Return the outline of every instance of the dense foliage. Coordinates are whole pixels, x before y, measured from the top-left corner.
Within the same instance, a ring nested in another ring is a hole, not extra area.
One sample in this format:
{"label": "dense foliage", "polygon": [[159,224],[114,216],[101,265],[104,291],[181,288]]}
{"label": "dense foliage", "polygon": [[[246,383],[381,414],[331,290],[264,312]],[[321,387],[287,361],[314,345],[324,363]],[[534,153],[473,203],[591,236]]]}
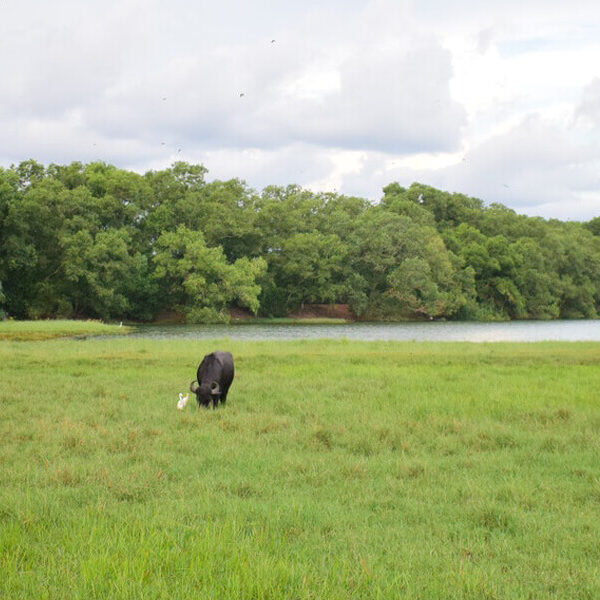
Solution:
{"label": "dense foliage", "polygon": [[394,182],[386,187],[380,203],[373,205],[364,199],[328,193],[313,193],[297,186],[267,187],[259,194],[238,180],[205,182],[205,167],[179,162],[167,170],[137,174],[102,163],[59,165],[28,161],[0,172],[0,313],[20,318],[63,317],[151,320],[165,313],[183,315],[190,322],[226,321],[231,308],[241,308],[268,316],[285,315],[306,303],[347,303],[357,317],[376,319],[433,319],[594,318],[600,309],[600,217],[584,223],[558,221],[520,215],[498,203],[486,207],[480,200],[414,183],[407,189]]}

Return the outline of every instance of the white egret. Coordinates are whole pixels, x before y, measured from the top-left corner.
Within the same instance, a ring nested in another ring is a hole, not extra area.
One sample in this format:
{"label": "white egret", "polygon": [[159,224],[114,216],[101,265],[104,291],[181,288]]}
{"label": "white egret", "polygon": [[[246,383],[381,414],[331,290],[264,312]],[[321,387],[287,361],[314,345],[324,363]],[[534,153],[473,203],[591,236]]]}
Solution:
{"label": "white egret", "polygon": [[187,404],[189,399],[189,393],[184,396],[183,395],[182,393],[179,393],[179,402],[178,400],[177,406],[178,410],[183,410]]}

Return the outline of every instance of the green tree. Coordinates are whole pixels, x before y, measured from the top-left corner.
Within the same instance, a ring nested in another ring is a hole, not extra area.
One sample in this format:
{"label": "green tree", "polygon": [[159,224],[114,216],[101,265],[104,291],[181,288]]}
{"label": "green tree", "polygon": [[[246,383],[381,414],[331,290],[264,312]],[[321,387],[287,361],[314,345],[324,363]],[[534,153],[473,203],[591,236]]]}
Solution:
{"label": "green tree", "polygon": [[[453,194],[436,189],[432,187],[417,183],[413,183],[408,189],[401,192],[404,198],[420,206],[432,214],[439,229],[443,230],[464,223],[476,225],[482,213],[483,204],[481,200],[460,194]],[[393,196],[398,194],[398,189],[392,185],[385,188],[386,196]]]}
{"label": "green tree", "polygon": [[182,214],[177,205],[189,194],[196,194],[202,191],[205,184],[205,177],[207,170],[203,165],[193,165],[183,162],[177,162],[169,169],[158,171],[149,171],[144,176],[144,180],[148,185],[151,191],[151,199],[141,220],[140,226],[149,245],[153,244],[163,232],[176,230],[177,226],[182,224],[189,228],[198,228],[186,213]]}
{"label": "green tree", "polygon": [[228,181],[215,181],[207,184],[200,190],[186,193],[176,204],[178,223],[203,232],[207,245],[212,246],[221,246],[229,262],[244,257],[255,257],[259,255],[263,236],[256,225],[255,195],[241,180],[233,179]]}
{"label": "green tree", "polygon": [[0,309],[4,315],[4,305],[6,301],[6,297],[3,292],[2,283],[7,276],[7,254],[6,241],[8,233],[6,221],[11,206],[17,202],[18,195],[19,179],[13,169],[9,170],[0,168]]}
{"label": "green tree", "polygon": [[66,234],[61,239],[64,255],[63,267],[66,280],[69,284],[69,294],[75,314],[94,316],[104,319],[147,316],[143,313],[137,314],[131,301],[132,295],[140,291],[139,286],[148,280],[148,266],[145,257],[139,253],[130,254],[131,240],[127,229],[113,230],[101,231],[94,236],[88,231],[81,230],[73,234]]}
{"label": "green tree", "polygon": [[[26,185],[22,185],[16,197],[11,198],[4,208],[5,214],[1,244],[3,282],[5,287],[7,312],[17,318],[52,316],[65,305],[60,288],[60,274],[61,258],[58,236],[62,225],[65,194],[65,188],[61,183],[45,176],[32,176]],[[28,172],[33,166],[28,162],[24,171]],[[17,172],[17,176],[22,180],[23,175]]]}
{"label": "green tree", "polygon": [[168,169],[139,175],[102,162],[42,165],[31,159],[9,169],[0,169],[0,276],[3,310],[16,317],[89,316],[112,318],[152,319],[159,309],[175,307],[194,321],[226,318],[226,310],[234,305],[259,310],[268,315],[284,314],[308,302],[348,302],[356,315],[374,318],[566,318],[596,317],[600,308],[600,217],[583,224],[528,217],[499,204],[484,206],[480,200],[414,183],[407,189],[395,182],[385,187],[380,205],[332,193],[314,193],[296,186],[267,186],[259,196],[239,180],[205,182],[206,168],[177,161]]}
{"label": "green tree", "polygon": [[586,223],[585,222],[585,226],[588,230],[592,232],[592,234],[596,236],[600,236],[600,216],[592,219]]}
{"label": "green tree", "polygon": [[296,185],[291,185],[286,187],[270,186],[266,187],[256,202],[257,218],[256,223],[263,236],[263,255],[275,248],[279,248],[284,240],[297,233],[310,233],[318,230],[322,220],[321,214],[327,198],[322,195],[317,195]]}
{"label": "green tree", "polygon": [[517,240],[515,250],[520,258],[519,263],[514,273],[514,281],[522,296],[524,304],[524,317],[536,319],[543,319],[558,318],[560,311],[560,293],[561,287],[560,278],[549,267],[539,242],[531,238],[524,237]]}
{"label": "green tree", "polygon": [[266,188],[255,203],[257,230],[261,233],[262,255],[270,266],[262,282],[261,312],[270,315],[284,315],[305,303],[350,301],[354,309],[361,310],[365,303],[361,276],[353,273],[347,260],[351,236],[357,220],[367,211],[370,204],[364,199],[342,196],[331,193],[315,194],[298,186],[279,187],[271,186]]}
{"label": "green tree", "polygon": [[18,177],[19,183],[19,187],[22,191],[26,189],[31,185],[37,184],[42,181],[46,176],[46,170],[44,166],[33,159],[21,162],[19,165],[13,168]]}
{"label": "green tree", "polygon": [[526,316],[524,299],[519,288],[515,282],[516,274],[523,261],[518,245],[511,243],[502,235],[490,237],[486,236],[473,226],[463,223],[453,230],[445,232],[444,236],[448,247],[458,255],[464,264],[472,268],[477,292],[477,301],[480,308],[478,318],[522,318]]}
{"label": "green tree", "polygon": [[421,202],[409,198],[408,190],[396,183],[386,186],[383,190],[384,194],[381,201],[381,205],[391,212],[409,217],[413,222],[428,226],[435,227],[435,221],[434,214],[423,206]]}
{"label": "green tree", "polygon": [[543,245],[546,261],[551,272],[555,273],[559,281],[559,302],[561,318],[593,318],[597,316],[600,305],[600,239],[582,225],[578,223],[567,223],[553,222],[544,240]]}
{"label": "green tree", "polygon": [[50,164],[47,169],[46,172],[48,176],[58,181],[67,189],[73,189],[86,185],[86,169],[81,162],[73,162],[69,165]]}
{"label": "green tree", "polygon": [[271,308],[276,307],[278,313],[283,314],[296,309],[306,303],[330,303],[338,301],[344,296],[346,289],[345,280],[347,272],[346,263],[348,252],[347,246],[334,234],[325,235],[318,232],[295,233],[283,241],[280,248],[268,254],[269,272],[273,278],[266,286],[263,305]]}
{"label": "green tree", "polygon": [[[392,318],[397,317],[408,318],[452,316],[460,311],[468,301],[471,291],[462,287],[470,281],[456,270],[460,263],[447,249],[438,233],[434,228],[415,222],[405,214],[399,214],[385,206],[376,206],[368,210],[358,222],[352,236],[350,250],[352,270],[357,276],[354,280],[354,292],[351,297],[356,299],[364,305],[364,296],[368,299],[364,312],[374,317]],[[422,267],[422,273],[418,276],[418,269]]]}
{"label": "green tree", "polygon": [[431,272],[431,268],[427,261],[421,258],[411,257],[403,261],[388,277],[389,288],[387,293],[399,301],[403,316],[414,316],[437,317],[443,315],[446,309],[445,297],[440,291],[438,286],[434,280]]}
{"label": "green tree", "polygon": [[0,320],[2,320],[6,318],[6,313],[4,309],[5,296],[3,292],[3,288],[1,280],[0,282]]}
{"label": "green tree", "polygon": [[257,281],[264,273],[267,264],[260,258],[251,259],[245,258],[239,259],[232,264],[228,263],[221,247],[207,247],[202,232],[192,231],[181,225],[173,232],[164,232],[156,242],[156,253],[153,259],[155,270],[154,275],[159,281],[168,301],[168,307],[173,308],[185,314],[188,322],[210,322],[227,320],[226,308],[234,304],[247,308],[256,313],[259,307],[258,296],[261,291]]}

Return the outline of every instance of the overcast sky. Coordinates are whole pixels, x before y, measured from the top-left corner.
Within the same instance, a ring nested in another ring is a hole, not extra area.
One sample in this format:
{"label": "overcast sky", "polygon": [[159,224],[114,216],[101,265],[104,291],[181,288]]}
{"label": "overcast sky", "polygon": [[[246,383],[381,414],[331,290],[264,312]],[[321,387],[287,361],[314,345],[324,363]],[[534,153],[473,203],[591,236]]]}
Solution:
{"label": "overcast sky", "polygon": [[207,166],[209,180],[239,177],[259,191],[266,185],[296,183],[317,191],[332,191],[379,200],[382,187],[395,180],[406,187],[415,181],[501,203],[521,213],[581,221],[600,215],[600,3],[596,0],[413,0],[304,0],[298,3],[281,0],[52,0],[0,0],[0,166],[33,158],[45,164],[100,160],[135,171],[166,168],[178,159]]}

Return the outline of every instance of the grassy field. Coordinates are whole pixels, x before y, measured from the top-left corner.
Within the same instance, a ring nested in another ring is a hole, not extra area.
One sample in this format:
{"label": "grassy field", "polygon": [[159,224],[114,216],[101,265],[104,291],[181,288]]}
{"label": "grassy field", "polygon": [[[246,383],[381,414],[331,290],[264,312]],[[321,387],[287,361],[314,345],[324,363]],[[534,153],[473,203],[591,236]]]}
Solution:
{"label": "grassy field", "polygon": [[109,325],[96,321],[51,320],[43,321],[21,321],[5,320],[0,322],[0,340],[29,341],[44,340],[65,337],[125,334],[131,329],[117,325]]}
{"label": "grassy field", "polygon": [[[262,342],[216,341],[170,341],[118,338],[0,343],[0,598],[256,599],[443,598],[600,598],[600,343],[531,344],[369,343],[341,341]],[[238,370],[225,409],[176,411],[178,392],[185,391],[203,354],[214,349],[232,350]]]}

